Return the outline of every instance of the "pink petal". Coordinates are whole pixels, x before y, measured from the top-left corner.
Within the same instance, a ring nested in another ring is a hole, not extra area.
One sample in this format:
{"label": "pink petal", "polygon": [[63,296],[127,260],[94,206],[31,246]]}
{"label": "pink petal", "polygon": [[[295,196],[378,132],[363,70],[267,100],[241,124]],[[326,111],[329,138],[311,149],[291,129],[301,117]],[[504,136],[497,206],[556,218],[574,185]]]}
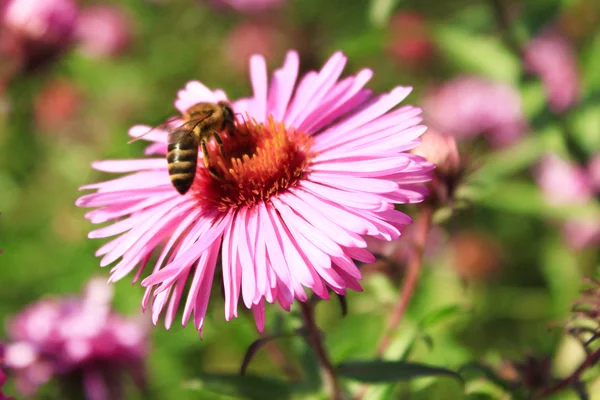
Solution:
{"label": "pink petal", "polygon": [[92,167],[95,169],[106,172],[127,172],[151,169],[161,169],[166,170],[167,166],[166,158],[148,158],[146,159],[113,160],[96,161],[92,163]]}
{"label": "pink petal", "polygon": [[298,101],[294,101],[293,106],[285,119],[286,124],[293,126],[300,127],[310,113],[319,107],[321,101],[335,84],[340,76],[348,59],[340,52],[335,52],[323,67],[312,85],[308,89],[304,95],[298,95]]}
{"label": "pink petal", "polygon": [[253,55],[250,60],[250,66],[251,80],[254,93],[253,109],[249,113],[259,122],[266,122],[267,93],[268,83],[266,62],[263,56]]}
{"label": "pink petal", "polygon": [[275,121],[281,121],[283,118],[292,95],[298,74],[299,66],[299,58],[297,52],[291,51],[287,53],[282,68],[274,72],[272,82],[269,93],[268,107]]}
{"label": "pink petal", "polygon": [[256,287],[256,280],[255,273],[254,258],[250,251],[251,246],[248,242],[252,239],[248,236],[247,228],[249,221],[246,208],[243,208],[239,210],[236,220],[236,226],[234,230],[234,239],[238,246],[238,252],[242,277],[242,299],[249,310],[252,306],[255,295]]}
{"label": "pink petal", "polygon": [[398,184],[394,182],[386,180],[369,178],[361,178],[335,175],[335,174],[320,172],[311,172],[309,178],[311,181],[347,190],[363,192],[378,193],[385,193],[394,191],[398,188]]}
{"label": "pink petal", "polygon": [[[413,89],[409,87],[397,87],[388,93],[380,96],[369,105],[364,107],[361,111],[355,113],[355,114],[339,123],[334,125],[320,134],[321,138],[319,143],[323,145],[344,135],[367,123],[376,119],[384,114],[403,100]],[[320,151],[319,148],[314,150]]]}
{"label": "pink petal", "polygon": [[261,333],[263,333],[265,324],[265,308],[264,301],[262,300],[257,304],[252,307],[252,309],[256,323],[257,330]]}

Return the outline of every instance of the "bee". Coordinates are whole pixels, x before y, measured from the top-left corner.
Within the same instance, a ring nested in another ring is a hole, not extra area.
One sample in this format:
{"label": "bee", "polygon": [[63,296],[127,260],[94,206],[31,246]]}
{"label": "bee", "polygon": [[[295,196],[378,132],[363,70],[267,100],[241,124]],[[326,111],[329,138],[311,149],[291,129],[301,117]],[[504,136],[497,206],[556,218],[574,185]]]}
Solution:
{"label": "bee", "polygon": [[226,129],[231,133],[235,123],[233,109],[224,101],[217,103],[205,102],[197,103],[188,108],[182,115],[183,124],[168,130],[167,147],[167,159],[169,175],[172,185],[182,196],[189,190],[195,180],[199,147],[202,151],[204,164],[212,176],[216,175],[209,163],[209,157],[207,149],[207,142],[214,137],[221,153],[225,157],[222,140],[219,133]]}
{"label": "bee", "polygon": [[199,146],[201,148],[205,167],[211,170],[207,148],[207,143],[213,136],[224,158],[223,143],[219,133],[226,129],[230,131],[234,124],[234,113],[230,106],[224,102],[214,103],[205,102],[194,104],[183,113],[184,124],[168,132],[168,149],[167,154],[168,170],[171,182],[177,191],[182,195],[186,193],[193,184],[196,173]]}

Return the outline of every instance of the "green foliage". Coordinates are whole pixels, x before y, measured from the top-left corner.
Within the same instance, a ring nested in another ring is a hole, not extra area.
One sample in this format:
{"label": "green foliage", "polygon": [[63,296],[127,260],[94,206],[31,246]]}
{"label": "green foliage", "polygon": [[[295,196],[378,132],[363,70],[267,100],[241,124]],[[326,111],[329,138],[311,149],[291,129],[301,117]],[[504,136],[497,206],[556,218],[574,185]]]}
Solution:
{"label": "green foliage", "polygon": [[409,380],[420,377],[443,376],[451,377],[462,383],[462,378],[455,372],[445,369],[422,364],[399,361],[349,361],[341,363],[337,366],[337,370],[340,376],[346,378],[368,383],[383,383]]}

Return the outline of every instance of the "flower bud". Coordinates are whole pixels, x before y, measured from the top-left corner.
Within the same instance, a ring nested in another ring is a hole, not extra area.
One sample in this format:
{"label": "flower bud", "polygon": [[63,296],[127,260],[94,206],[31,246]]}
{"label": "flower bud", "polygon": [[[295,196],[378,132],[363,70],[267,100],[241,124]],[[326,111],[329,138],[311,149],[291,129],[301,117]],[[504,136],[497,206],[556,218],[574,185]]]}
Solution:
{"label": "flower bud", "polygon": [[412,150],[413,154],[419,155],[436,165],[435,173],[447,176],[453,176],[460,171],[460,158],[456,140],[454,137],[442,134],[430,129],[421,136],[421,145]]}

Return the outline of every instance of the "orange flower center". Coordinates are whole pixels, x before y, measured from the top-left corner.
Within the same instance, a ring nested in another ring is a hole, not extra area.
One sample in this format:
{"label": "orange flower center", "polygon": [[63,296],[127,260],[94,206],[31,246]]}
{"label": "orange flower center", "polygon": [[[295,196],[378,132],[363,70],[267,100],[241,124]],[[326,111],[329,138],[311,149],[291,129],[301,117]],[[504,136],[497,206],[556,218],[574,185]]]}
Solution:
{"label": "orange flower center", "polygon": [[284,123],[275,123],[270,115],[267,124],[258,123],[254,120],[243,122],[236,121],[234,132],[225,132],[219,133],[223,143],[222,150],[213,138],[207,145],[209,168],[205,167],[201,156],[195,182],[191,189],[196,197],[204,202],[212,203],[221,211],[243,206],[252,207],[261,201],[266,201],[273,196],[294,186],[307,175],[307,168],[316,153],[310,151],[312,138],[305,133],[292,129],[286,129]]}

